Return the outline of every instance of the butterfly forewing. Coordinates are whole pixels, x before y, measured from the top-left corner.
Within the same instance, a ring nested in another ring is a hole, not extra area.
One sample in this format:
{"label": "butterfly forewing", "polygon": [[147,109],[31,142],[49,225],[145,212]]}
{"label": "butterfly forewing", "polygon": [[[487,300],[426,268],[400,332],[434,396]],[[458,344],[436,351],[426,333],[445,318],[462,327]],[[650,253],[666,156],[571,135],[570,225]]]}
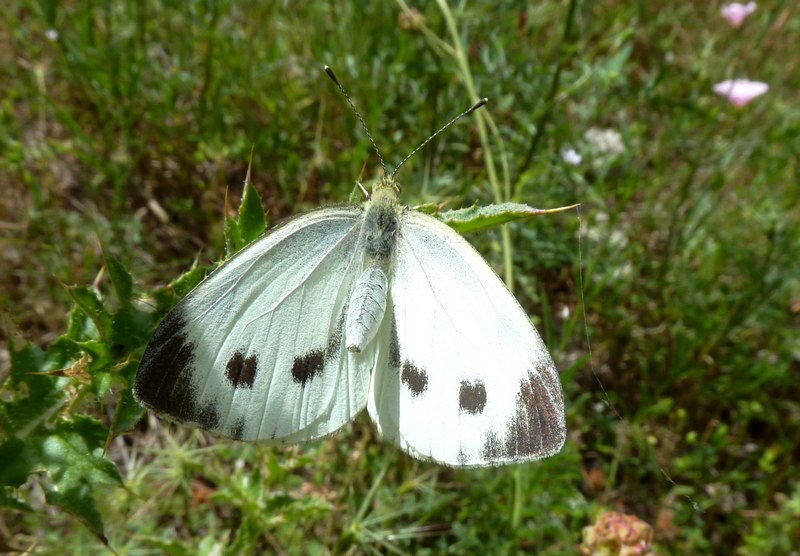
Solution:
{"label": "butterfly forewing", "polygon": [[265,235],[215,271],[176,306],[157,329],[143,357],[134,387],[135,396],[143,405],[163,415],[224,436],[245,440],[304,441],[331,433],[353,418],[365,405],[377,344],[355,358],[345,348],[343,336],[344,318],[352,290],[361,268],[358,239],[363,209],[351,207],[319,209],[292,220]]}
{"label": "butterfly forewing", "polygon": [[522,309],[481,256],[461,237],[439,221],[418,212],[405,211],[398,236],[385,325],[381,330],[378,370],[373,377],[368,408],[381,433],[413,455],[456,466],[477,466],[541,459],[560,451],[566,435],[562,393],[557,371],[543,343]]}

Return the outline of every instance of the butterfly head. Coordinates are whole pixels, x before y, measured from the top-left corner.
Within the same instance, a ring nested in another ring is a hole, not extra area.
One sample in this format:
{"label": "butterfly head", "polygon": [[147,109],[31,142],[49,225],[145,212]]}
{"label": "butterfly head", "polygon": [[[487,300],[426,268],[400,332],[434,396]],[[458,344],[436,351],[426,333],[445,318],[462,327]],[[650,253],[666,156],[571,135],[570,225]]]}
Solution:
{"label": "butterfly head", "polygon": [[384,175],[377,181],[373,187],[373,194],[380,190],[392,190],[395,194],[399,194],[400,190],[400,184],[395,179],[393,174],[388,175]]}
{"label": "butterfly head", "polygon": [[398,203],[400,189],[400,185],[395,179],[393,175],[383,175],[373,186],[371,198],[372,204],[382,204],[393,205]]}

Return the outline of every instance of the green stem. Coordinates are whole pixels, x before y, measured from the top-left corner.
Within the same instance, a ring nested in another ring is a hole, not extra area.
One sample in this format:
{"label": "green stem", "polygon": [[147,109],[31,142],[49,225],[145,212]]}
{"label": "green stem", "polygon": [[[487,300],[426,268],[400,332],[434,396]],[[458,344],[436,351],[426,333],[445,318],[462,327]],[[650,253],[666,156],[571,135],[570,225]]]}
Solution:
{"label": "green stem", "polygon": [[512,510],[511,518],[510,522],[512,530],[517,529],[520,525],[522,513],[523,492],[522,483],[522,466],[518,465],[514,468],[512,477],[513,483]]}
{"label": "green stem", "polygon": [[[476,120],[486,168],[495,203],[500,203],[510,199],[510,183],[507,158],[503,145],[503,141],[498,129],[487,112],[483,111],[475,113]],[[436,0],[443,15],[449,33],[451,37],[451,46],[454,58],[458,66],[465,86],[470,96],[473,100],[479,99],[469,65],[453,14],[446,0]],[[502,226],[502,241],[505,281],[509,289],[513,291],[513,256],[510,235],[506,226]],[[490,138],[490,129],[495,143],[499,146],[501,164],[504,170],[505,185],[501,186]]]}
{"label": "green stem", "polygon": [[522,163],[517,172],[517,176],[513,183],[518,183],[523,173],[529,166],[540,142],[544,135],[544,131],[551,118],[553,105],[555,102],[555,98],[560,86],[560,80],[564,65],[562,57],[563,47],[570,39],[574,22],[577,4],[577,0],[570,0],[561,41],[557,47],[556,52],[556,67],[545,102],[545,109],[536,122],[534,135]]}

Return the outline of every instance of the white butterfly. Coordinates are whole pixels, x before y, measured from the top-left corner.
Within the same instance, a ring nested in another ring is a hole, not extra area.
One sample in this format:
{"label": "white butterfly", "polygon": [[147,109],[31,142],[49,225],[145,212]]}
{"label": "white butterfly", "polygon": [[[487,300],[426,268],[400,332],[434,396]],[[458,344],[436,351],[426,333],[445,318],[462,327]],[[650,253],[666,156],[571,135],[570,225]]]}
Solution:
{"label": "white butterfly", "polygon": [[453,466],[482,466],[541,459],[559,452],[566,438],[563,398],[558,373],[543,343],[524,311],[483,259],[460,235],[433,217],[400,206],[395,178],[386,176],[378,182],[365,206],[326,207],[301,215],[268,232],[221,266],[185,297],[160,324],[146,350],[134,384],[134,396],[144,406],[167,417],[236,440],[288,443],[308,441],[336,432],[366,406],[380,433],[411,455]]}

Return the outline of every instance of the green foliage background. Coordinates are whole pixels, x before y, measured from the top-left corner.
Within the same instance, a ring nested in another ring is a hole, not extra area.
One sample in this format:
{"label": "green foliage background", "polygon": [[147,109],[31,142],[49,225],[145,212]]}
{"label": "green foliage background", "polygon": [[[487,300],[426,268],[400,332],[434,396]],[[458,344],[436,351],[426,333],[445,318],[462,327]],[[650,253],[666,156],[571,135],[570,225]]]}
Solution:
{"label": "green foliage background", "polygon": [[[373,3],[114,0],[8,0],[0,21],[0,283],[5,346],[0,360],[0,550],[27,549],[35,553],[104,551],[184,553],[576,553],[583,529],[603,510],[619,509],[651,523],[661,553],[787,554],[800,543],[800,262],[799,182],[800,124],[800,19],[791,1],[763,3],[739,30],[720,18],[717,2],[483,2]],[[374,178],[377,161],[349,108],[320,68],[330,64],[359,107],[390,166],[480,95],[491,99],[486,108],[455,126],[412,159],[399,176],[406,202],[453,208],[514,202],[546,208],[581,202],[580,221],[569,213],[541,216],[469,236],[510,284],[534,318],[563,374],[570,435],[562,454],[537,464],[488,470],[453,470],[413,460],[376,438],[369,420],[362,417],[342,433],[309,446],[275,449],[216,440],[142,416],[128,389],[149,334],[162,314],[228,252],[242,247],[261,226],[252,195],[240,220],[234,217],[252,145],[254,186],[268,210],[269,224],[316,205],[347,200],[366,162],[363,180]],[[737,110],[712,93],[712,84],[734,76],[769,82],[770,93]],[[586,133],[591,127],[619,131],[624,149],[612,154],[593,146]],[[568,147],[584,156],[576,167],[560,155]]]}

